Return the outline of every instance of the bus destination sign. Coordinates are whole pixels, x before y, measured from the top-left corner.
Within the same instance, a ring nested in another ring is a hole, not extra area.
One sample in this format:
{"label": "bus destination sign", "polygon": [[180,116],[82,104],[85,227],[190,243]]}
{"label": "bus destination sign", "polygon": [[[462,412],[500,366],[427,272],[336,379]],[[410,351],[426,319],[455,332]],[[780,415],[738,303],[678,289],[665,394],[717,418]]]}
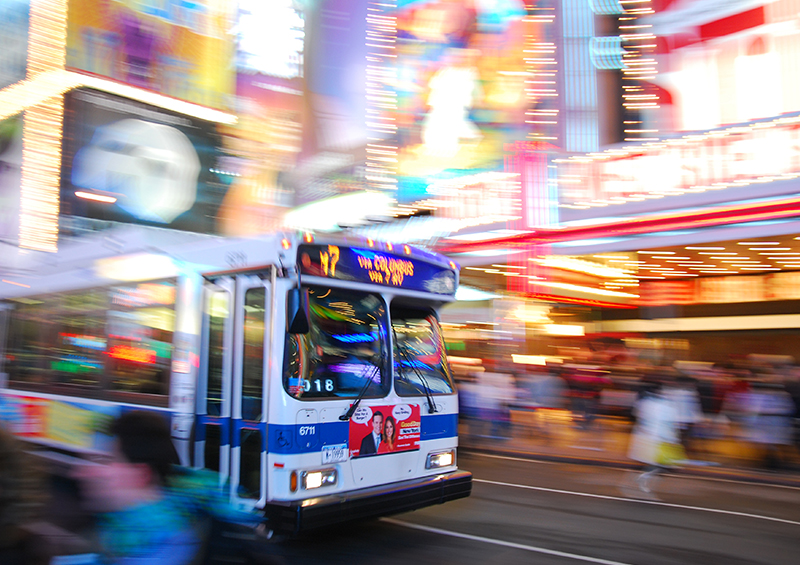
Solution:
{"label": "bus destination sign", "polygon": [[399,256],[369,249],[331,245],[304,244],[299,247],[298,254],[301,274],[344,280],[364,282],[434,293],[451,295],[455,293],[455,274],[453,270],[408,257]]}

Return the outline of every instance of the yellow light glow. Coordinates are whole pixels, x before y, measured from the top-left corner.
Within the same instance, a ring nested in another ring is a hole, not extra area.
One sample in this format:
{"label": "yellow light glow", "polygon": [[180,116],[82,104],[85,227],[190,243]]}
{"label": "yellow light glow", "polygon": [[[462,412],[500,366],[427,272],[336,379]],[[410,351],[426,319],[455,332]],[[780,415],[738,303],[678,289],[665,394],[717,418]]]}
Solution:
{"label": "yellow light glow", "polygon": [[110,279],[124,281],[133,281],[150,280],[177,276],[178,270],[172,259],[166,256],[147,253],[142,253],[123,257],[111,258],[98,260],[95,264],[95,270],[98,276]]}
{"label": "yellow light glow", "polygon": [[545,332],[550,335],[571,336],[581,336],[585,335],[585,328],[581,325],[553,324],[544,325]]}
{"label": "yellow light glow", "polygon": [[546,366],[548,357],[544,355],[528,355],[512,354],[512,362],[516,364],[525,364],[541,366]]}
{"label": "yellow light glow", "polygon": [[536,324],[551,323],[552,321],[548,316],[550,310],[550,306],[542,305],[529,304],[520,306],[511,313],[512,316],[523,322]]}
{"label": "yellow light glow", "polygon": [[82,86],[121,96],[207,121],[229,125],[236,123],[237,119],[235,115],[169,97],[150,91],[98,77],[87,76],[61,69],[52,69],[29,78],[3,90],[0,94],[0,120],[17,114],[50,98],[62,95],[68,91]]}
{"label": "yellow light glow", "polygon": [[62,128],[63,116],[63,99],[59,96],[26,111],[23,129],[23,156],[20,201],[20,247],[43,251],[53,252],[57,251]]}
{"label": "yellow light glow", "polygon": [[116,202],[117,198],[115,197],[98,194],[89,193],[82,191],[76,191],[75,195],[80,198],[106,203],[112,203]]}
{"label": "yellow light glow", "polygon": [[[12,116],[25,108],[23,131],[23,157],[20,196],[20,247],[51,252],[57,250],[62,123],[63,119],[63,100],[58,87],[54,93],[47,88],[35,90],[24,108],[8,108],[0,104],[4,113],[13,110]],[[25,83],[31,82],[40,75],[45,75],[45,84],[49,84],[63,72],[66,54],[66,0],[43,0],[31,3],[29,28],[27,77]],[[25,86],[10,89],[9,97],[13,100],[25,95]]]}
{"label": "yellow light glow", "polygon": [[[625,298],[638,298],[638,295],[628,293],[612,291],[567,283],[543,281],[538,280],[531,284],[556,288],[560,288],[566,290],[570,290],[592,294]],[[638,276],[635,278],[664,278],[662,277],[650,277]]]}
{"label": "yellow light glow", "polygon": [[530,261],[535,262],[543,266],[584,273],[609,278],[617,278],[631,276],[631,274],[621,269],[606,266],[589,261],[568,257],[563,257],[549,256],[547,257],[530,259]]}

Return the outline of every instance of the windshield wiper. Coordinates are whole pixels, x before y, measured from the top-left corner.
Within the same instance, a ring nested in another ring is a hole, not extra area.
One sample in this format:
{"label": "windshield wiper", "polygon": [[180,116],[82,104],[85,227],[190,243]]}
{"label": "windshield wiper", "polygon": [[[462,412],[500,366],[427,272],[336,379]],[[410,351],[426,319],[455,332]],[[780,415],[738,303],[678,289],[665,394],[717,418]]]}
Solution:
{"label": "windshield wiper", "polygon": [[339,420],[344,421],[350,420],[350,419],[358,407],[373,380],[376,375],[381,375],[381,366],[384,364],[385,356],[382,351],[380,354],[373,355],[370,359],[370,363],[374,365],[372,373],[367,379],[355,400],[345,414],[339,416]]}
{"label": "windshield wiper", "polygon": [[[396,345],[399,353],[403,357],[407,364],[418,378],[422,384],[422,391],[425,395],[428,403],[429,413],[436,413],[437,411],[428,382],[422,373],[411,360],[407,347],[405,345],[401,345],[398,340],[396,329],[393,324],[392,328],[394,339]],[[415,385],[419,391],[419,386],[406,379],[407,382]],[[402,363],[399,363],[401,373],[402,375],[403,368]]]}

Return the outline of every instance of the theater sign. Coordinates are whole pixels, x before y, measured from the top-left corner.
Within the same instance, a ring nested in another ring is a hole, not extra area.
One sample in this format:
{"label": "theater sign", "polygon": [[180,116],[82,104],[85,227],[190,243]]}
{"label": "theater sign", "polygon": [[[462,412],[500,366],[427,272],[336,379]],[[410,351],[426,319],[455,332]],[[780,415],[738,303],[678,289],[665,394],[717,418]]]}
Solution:
{"label": "theater sign", "polygon": [[559,204],[565,208],[586,209],[686,194],[766,183],[800,176],[800,113],[791,113],[775,118],[701,132],[687,133],[655,142],[611,148],[605,151],[558,160]]}

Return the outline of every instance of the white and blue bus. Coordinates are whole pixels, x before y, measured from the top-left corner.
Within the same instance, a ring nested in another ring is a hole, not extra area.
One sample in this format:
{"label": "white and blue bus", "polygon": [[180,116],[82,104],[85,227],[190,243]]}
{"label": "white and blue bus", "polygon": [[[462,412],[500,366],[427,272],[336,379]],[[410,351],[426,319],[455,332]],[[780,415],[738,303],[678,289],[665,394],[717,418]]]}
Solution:
{"label": "white and blue bus", "polygon": [[436,312],[455,297],[459,266],[443,256],[411,247],[346,236],[278,235],[234,240],[131,227],[122,232],[99,232],[33,263],[21,263],[0,281],[0,417],[19,436],[42,447],[54,459],[86,458],[110,447],[104,424],[126,409],[162,410],[170,419],[176,446],[184,464],[218,471],[234,501],[263,510],[270,530],[295,533],[347,520],[388,515],[466,497],[471,493],[472,475],[457,468],[458,398]]}

